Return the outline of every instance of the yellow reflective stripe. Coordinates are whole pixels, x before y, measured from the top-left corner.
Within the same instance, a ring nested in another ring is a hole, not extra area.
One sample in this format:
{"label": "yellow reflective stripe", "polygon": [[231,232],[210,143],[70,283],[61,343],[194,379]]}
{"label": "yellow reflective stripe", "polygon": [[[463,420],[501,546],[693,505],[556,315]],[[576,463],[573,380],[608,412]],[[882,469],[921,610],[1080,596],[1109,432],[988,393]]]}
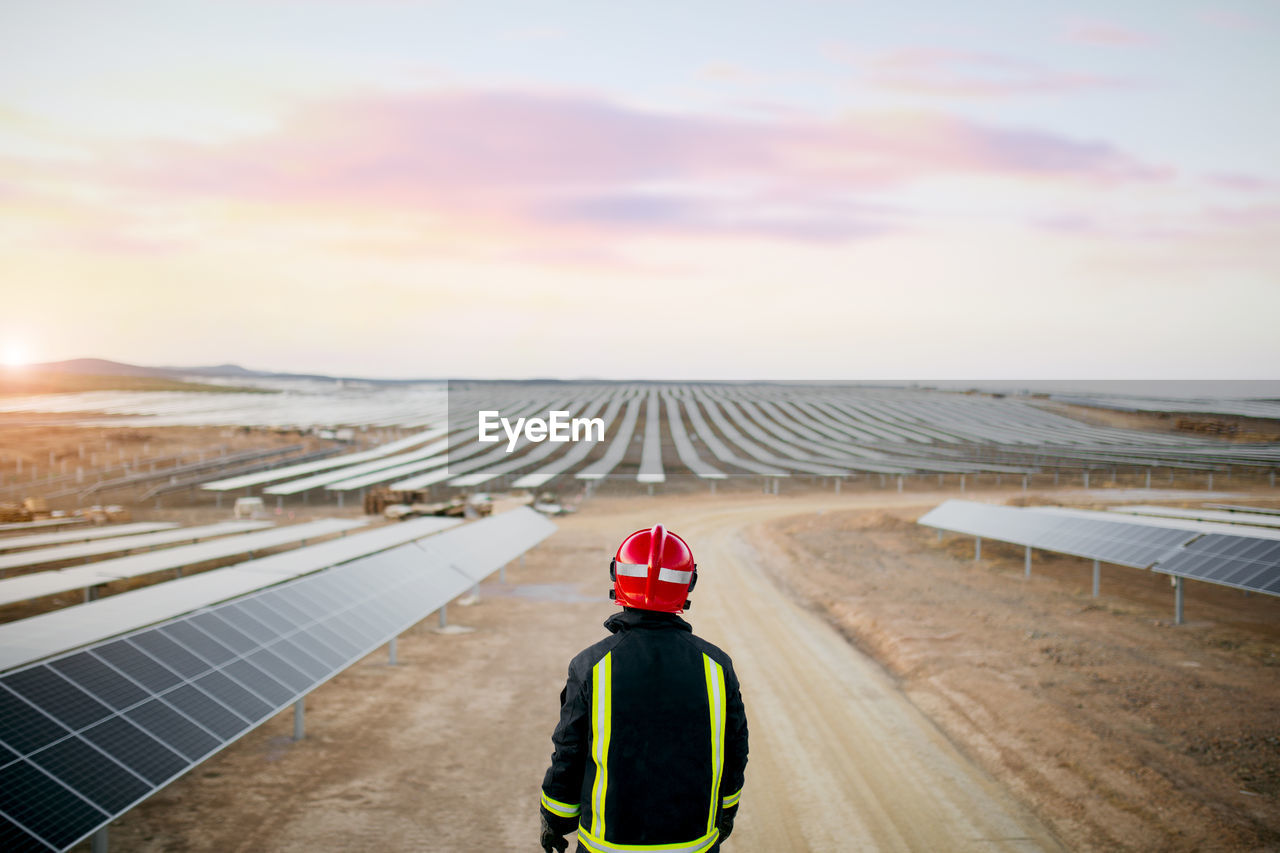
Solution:
{"label": "yellow reflective stripe", "polygon": [[592,794],[592,811],[591,834],[599,838],[603,838],[605,831],[605,821],[604,816],[607,791],[607,766],[611,727],[611,651],[593,667],[592,682],[592,755],[596,768]]}
{"label": "yellow reflective stripe", "polygon": [[714,829],[707,835],[695,841],[657,844],[622,844],[607,842],[579,826],[577,837],[583,848],[593,853],[630,853],[630,851],[662,851],[666,853],[706,853],[719,839],[719,831]]}
{"label": "yellow reflective stripe", "polygon": [[738,791],[732,794],[725,796],[722,801],[722,805],[727,808],[738,804],[742,791],[740,788]]}
{"label": "yellow reflective stripe", "polygon": [[580,805],[572,805],[553,799],[544,792],[541,795],[541,803],[548,811],[559,816],[569,818],[578,816],[580,813]]}
{"label": "yellow reflective stripe", "polygon": [[720,805],[719,790],[723,766],[723,747],[725,724],[725,688],[723,668],[704,653],[704,671],[706,682],[710,718],[712,775],[710,803],[707,826],[708,835],[715,830],[715,822]]}

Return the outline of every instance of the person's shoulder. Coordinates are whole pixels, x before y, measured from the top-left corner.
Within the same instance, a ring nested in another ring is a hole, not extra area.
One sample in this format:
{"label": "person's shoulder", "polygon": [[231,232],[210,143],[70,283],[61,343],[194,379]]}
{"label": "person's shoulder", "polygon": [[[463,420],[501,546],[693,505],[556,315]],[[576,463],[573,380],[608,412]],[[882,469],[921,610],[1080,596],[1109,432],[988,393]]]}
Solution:
{"label": "person's shoulder", "polygon": [[688,634],[689,640],[701,651],[706,654],[714,661],[725,667],[732,669],[732,661],[729,655],[723,650],[714,644],[704,639],[696,634]]}
{"label": "person's shoulder", "polygon": [[582,650],[571,659],[570,670],[588,671],[616,646],[621,638],[621,634],[611,634]]}

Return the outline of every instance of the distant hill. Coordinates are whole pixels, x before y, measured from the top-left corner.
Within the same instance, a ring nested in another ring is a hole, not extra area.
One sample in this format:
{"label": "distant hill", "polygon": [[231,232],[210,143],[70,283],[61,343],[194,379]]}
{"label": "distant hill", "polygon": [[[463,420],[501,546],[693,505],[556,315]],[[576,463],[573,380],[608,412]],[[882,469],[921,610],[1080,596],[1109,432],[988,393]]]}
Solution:
{"label": "distant hill", "polygon": [[230,363],[212,366],[180,367],[156,367],[142,366],[95,358],[81,358],[63,361],[29,365],[30,369],[47,372],[83,375],[109,376],[147,377],[177,380],[188,377],[239,379],[281,379],[292,380],[347,381],[389,385],[412,384],[431,380],[421,379],[375,379],[317,374],[286,373],[254,370]]}
{"label": "distant hill", "polygon": [[172,378],[179,375],[168,368],[156,368],[133,365],[98,358],[83,358],[64,361],[27,365],[28,369],[39,371],[87,375],[138,376]]}

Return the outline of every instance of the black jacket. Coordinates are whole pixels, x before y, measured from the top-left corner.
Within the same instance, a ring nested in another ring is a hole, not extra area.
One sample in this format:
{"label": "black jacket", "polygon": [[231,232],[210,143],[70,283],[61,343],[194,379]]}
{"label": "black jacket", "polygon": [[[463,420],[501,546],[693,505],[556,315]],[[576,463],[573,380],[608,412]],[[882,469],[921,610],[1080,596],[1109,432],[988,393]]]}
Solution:
{"label": "black jacket", "polygon": [[581,652],[570,663],[567,683],[561,694],[561,717],[553,736],[555,750],[542,787],[542,811],[554,828],[565,833],[577,828],[580,852],[609,853],[621,849],[644,850],[651,844],[676,853],[704,853],[718,848],[717,818],[722,809],[736,809],[743,784],[748,747],[747,723],[738,683],[729,655],[693,634],[690,624],[674,614],[625,609],[603,623],[613,634]]}

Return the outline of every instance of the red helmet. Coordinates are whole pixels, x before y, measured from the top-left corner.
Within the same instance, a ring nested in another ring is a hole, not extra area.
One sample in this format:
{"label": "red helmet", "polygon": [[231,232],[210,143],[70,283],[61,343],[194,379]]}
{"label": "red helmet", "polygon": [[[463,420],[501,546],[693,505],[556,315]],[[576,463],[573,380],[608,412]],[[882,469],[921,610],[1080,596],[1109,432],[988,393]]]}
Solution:
{"label": "red helmet", "polygon": [[663,612],[680,613],[690,605],[686,597],[696,584],[696,568],[690,548],[682,538],[658,524],[649,529],[642,529],[627,536],[619,547],[609,569],[615,584],[612,595],[617,604],[634,608]]}

